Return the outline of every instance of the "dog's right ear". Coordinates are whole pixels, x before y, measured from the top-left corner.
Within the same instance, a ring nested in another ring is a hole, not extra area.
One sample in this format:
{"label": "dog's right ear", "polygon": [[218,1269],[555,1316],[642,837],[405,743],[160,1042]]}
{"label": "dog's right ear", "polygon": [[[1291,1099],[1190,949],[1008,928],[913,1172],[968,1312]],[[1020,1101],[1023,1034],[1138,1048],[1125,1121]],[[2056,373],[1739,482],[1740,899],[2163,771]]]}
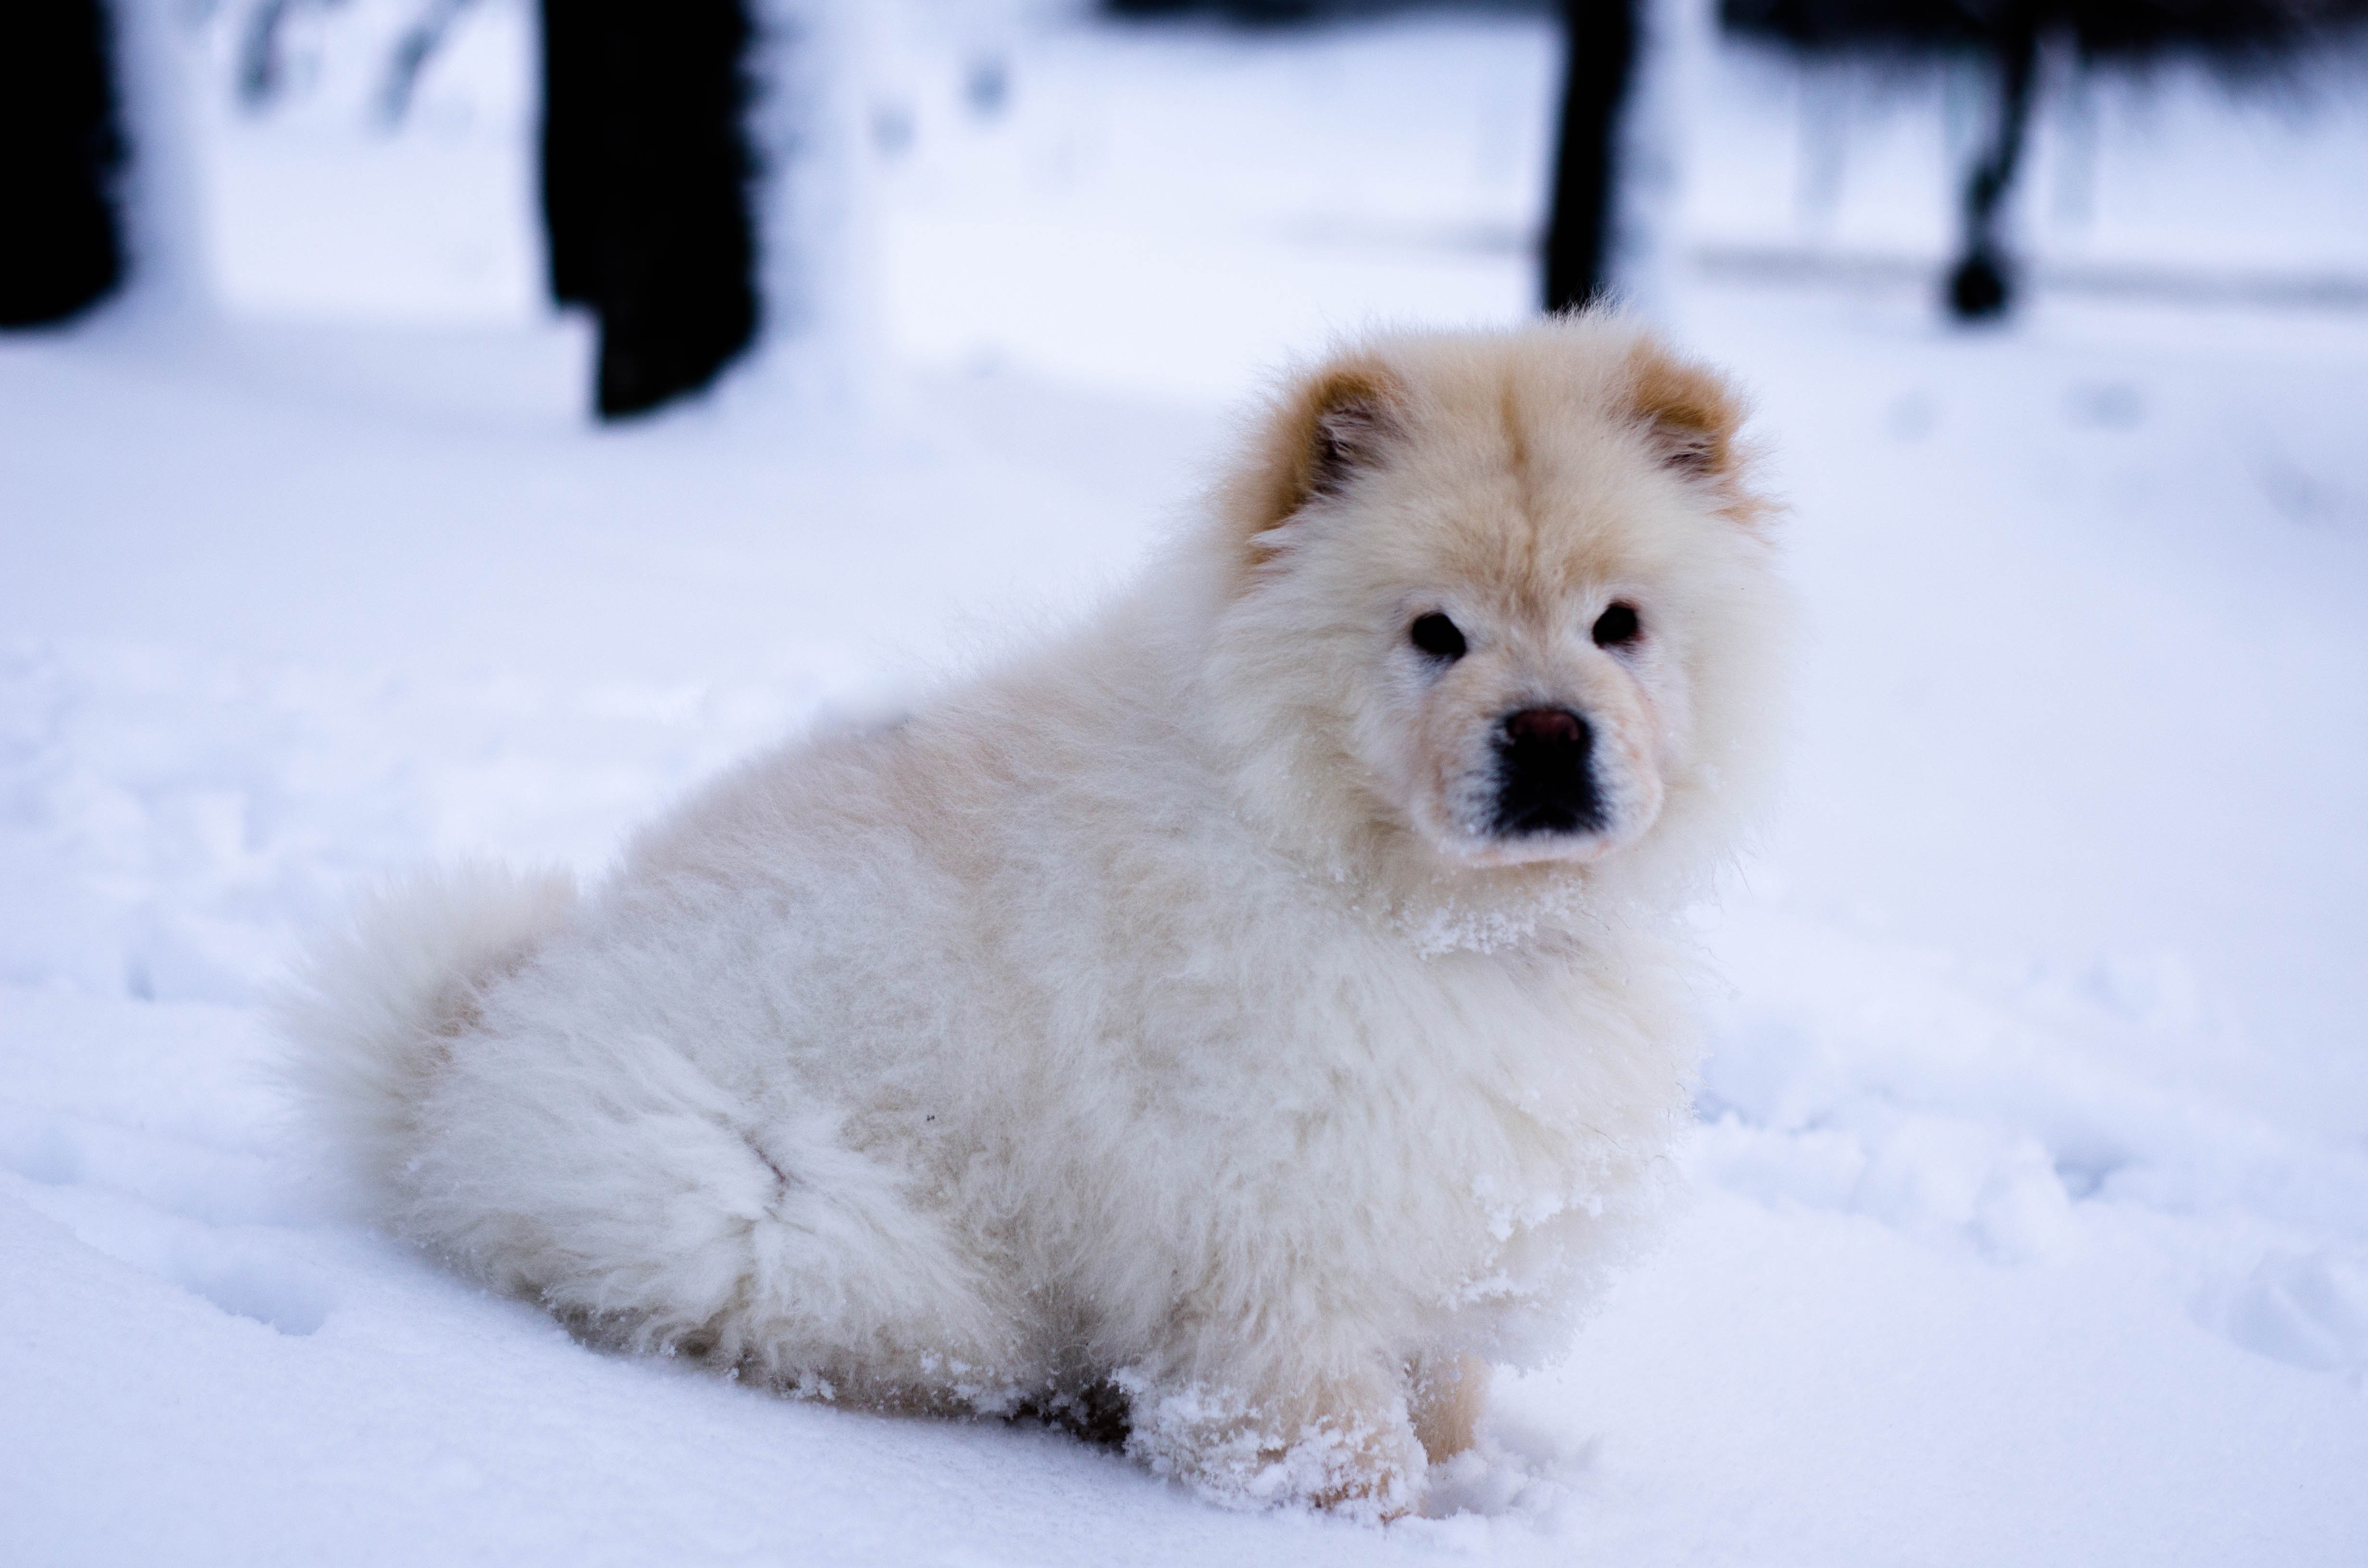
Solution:
{"label": "dog's right ear", "polygon": [[1246,552],[1257,551],[1256,540],[1316,500],[1346,492],[1360,472],[1381,464],[1404,428],[1405,392],[1396,375],[1378,360],[1354,358],[1331,362],[1292,385],[1273,404],[1255,435],[1247,460],[1224,490],[1224,509]]}
{"label": "dog's right ear", "polygon": [[1768,502],[1748,487],[1748,455],[1736,440],[1746,410],[1725,377],[1705,366],[1679,358],[1653,337],[1640,338],[1627,357],[1628,397],[1634,415],[1643,422],[1652,446],[1668,470],[1701,482],[1722,501],[1718,510],[1746,526],[1758,526],[1771,509]]}

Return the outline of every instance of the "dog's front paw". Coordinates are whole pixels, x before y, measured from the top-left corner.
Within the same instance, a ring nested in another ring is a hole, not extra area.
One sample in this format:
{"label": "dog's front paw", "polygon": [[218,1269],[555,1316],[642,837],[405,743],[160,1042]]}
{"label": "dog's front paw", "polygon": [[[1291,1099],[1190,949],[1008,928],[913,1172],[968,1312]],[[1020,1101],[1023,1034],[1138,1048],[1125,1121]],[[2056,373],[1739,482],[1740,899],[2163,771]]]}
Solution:
{"label": "dog's front paw", "polygon": [[1129,1452],[1159,1474],[1180,1480],[1209,1500],[1229,1507],[1310,1506],[1381,1523],[1408,1514],[1418,1505],[1427,1461],[1402,1398],[1264,1400],[1202,1383],[1161,1387],[1136,1374],[1120,1373],[1116,1381],[1131,1400]]}

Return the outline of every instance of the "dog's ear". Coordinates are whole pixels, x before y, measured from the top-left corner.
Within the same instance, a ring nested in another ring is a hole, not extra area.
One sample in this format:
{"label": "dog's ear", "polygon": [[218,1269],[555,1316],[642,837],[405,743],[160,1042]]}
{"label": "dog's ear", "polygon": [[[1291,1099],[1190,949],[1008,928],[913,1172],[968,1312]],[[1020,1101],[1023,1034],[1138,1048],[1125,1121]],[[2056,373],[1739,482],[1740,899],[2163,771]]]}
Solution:
{"label": "dog's ear", "polygon": [[1628,358],[1629,401],[1653,448],[1669,471],[1705,483],[1727,503],[1721,509],[1743,522],[1755,521],[1766,508],[1744,485],[1745,454],[1736,438],[1746,410],[1725,380],[1711,369],[1679,358],[1649,337],[1635,344]]}
{"label": "dog's ear", "polygon": [[1225,505],[1243,546],[1319,498],[1342,494],[1360,472],[1382,464],[1405,430],[1406,392],[1396,375],[1379,361],[1359,357],[1333,361],[1293,383],[1272,405],[1257,432],[1247,459],[1226,489]]}
{"label": "dog's ear", "polygon": [[1401,432],[1401,395],[1394,377],[1375,367],[1346,367],[1334,369],[1310,389],[1304,402],[1312,414],[1313,436],[1301,444],[1307,461],[1292,510],[1316,497],[1341,494],[1359,470],[1379,464]]}

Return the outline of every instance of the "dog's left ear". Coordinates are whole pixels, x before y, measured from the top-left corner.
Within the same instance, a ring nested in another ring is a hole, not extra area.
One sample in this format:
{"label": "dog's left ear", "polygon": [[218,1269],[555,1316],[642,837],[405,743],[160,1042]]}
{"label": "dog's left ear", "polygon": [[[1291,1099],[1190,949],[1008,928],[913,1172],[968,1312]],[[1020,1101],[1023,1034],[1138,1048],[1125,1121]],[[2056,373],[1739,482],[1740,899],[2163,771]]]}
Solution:
{"label": "dog's left ear", "polygon": [[1378,360],[1358,356],[1334,360],[1292,384],[1269,410],[1253,439],[1252,449],[1225,489],[1224,502],[1243,547],[1317,499],[1343,493],[1360,472],[1382,464],[1405,429],[1406,393],[1396,374]]}
{"label": "dog's left ear", "polygon": [[1655,450],[1671,472],[1708,483],[1729,502],[1722,508],[1742,521],[1752,521],[1765,508],[1743,485],[1743,454],[1736,438],[1746,410],[1723,377],[1705,367],[1684,361],[1650,338],[1638,342],[1628,357],[1629,400]]}

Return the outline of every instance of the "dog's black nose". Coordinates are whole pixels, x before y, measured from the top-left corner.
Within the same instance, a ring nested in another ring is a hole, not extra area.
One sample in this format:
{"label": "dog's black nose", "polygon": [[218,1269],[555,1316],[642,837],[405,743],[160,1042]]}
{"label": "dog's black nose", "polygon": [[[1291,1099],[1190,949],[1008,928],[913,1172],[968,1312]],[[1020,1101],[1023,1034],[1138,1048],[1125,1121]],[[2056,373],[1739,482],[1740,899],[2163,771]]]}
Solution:
{"label": "dog's black nose", "polygon": [[1517,745],[1526,743],[1565,745],[1582,744],[1588,738],[1588,727],[1577,715],[1563,709],[1531,708],[1516,712],[1504,722],[1506,735]]}
{"label": "dog's black nose", "polygon": [[1565,708],[1533,707],[1513,712],[1502,722],[1497,742],[1498,785],[1494,831],[1500,837],[1596,831],[1603,826],[1603,813],[1591,767],[1592,732],[1585,718]]}

